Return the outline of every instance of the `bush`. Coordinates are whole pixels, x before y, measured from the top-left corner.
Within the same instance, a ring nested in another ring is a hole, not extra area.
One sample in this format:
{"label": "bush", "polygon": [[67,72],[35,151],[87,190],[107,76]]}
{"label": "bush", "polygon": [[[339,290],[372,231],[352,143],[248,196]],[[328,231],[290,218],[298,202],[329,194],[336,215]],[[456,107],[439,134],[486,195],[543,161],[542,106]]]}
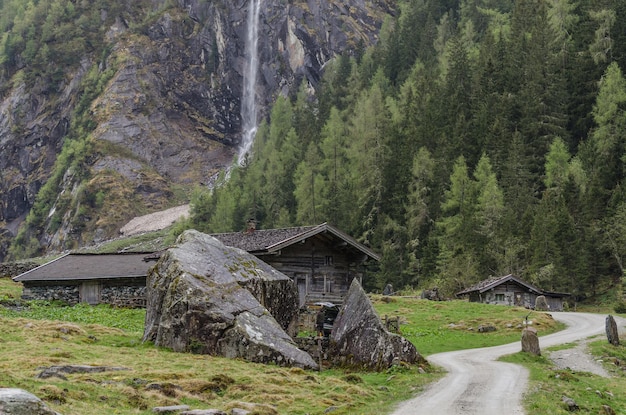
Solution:
{"label": "bush", "polygon": [[615,313],[619,314],[623,314],[626,313],[626,302],[622,301],[620,301],[615,304],[614,309]]}

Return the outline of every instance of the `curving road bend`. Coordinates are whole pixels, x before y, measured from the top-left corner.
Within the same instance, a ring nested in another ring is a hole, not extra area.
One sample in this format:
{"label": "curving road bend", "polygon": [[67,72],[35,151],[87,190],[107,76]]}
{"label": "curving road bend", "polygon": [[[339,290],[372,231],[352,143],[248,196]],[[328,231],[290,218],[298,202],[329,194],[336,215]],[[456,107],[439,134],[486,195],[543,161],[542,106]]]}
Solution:
{"label": "curving road bend", "polygon": [[[430,363],[444,368],[448,373],[443,379],[427,388],[423,393],[408,401],[402,402],[391,415],[430,415],[434,414],[457,415],[479,414],[484,415],[523,415],[524,411],[521,402],[523,394],[527,388],[528,371],[521,366],[509,363],[495,361],[501,356],[521,351],[521,342],[515,342],[510,344],[488,348],[472,349],[435,354],[426,358]],[[551,313],[554,318],[568,326],[565,330],[539,338],[541,349],[559,344],[575,341],[605,332],[605,315],[582,313]],[[616,318],[618,325],[622,325],[625,320]]]}

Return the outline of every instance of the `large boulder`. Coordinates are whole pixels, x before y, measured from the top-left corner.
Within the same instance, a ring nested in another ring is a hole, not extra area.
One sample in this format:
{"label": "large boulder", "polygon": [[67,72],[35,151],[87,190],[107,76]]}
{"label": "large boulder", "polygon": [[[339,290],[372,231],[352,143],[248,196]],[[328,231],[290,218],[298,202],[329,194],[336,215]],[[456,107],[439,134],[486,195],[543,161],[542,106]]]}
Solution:
{"label": "large boulder", "polygon": [[58,413],[48,408],[43,401],[34,395],[24,390],[15,388],[0,388],[0,414],[5,415],[59,415]]}
{"label": "large boulder", "polygon": [[225,246],[215,238],[191,229],[180,236],[175,247],[168,249],[149,273],[147,280],[147,308],[143,340],[181,352],[189,352],[243,358],[256,362],[316,369],[316,364],[308,354],[298,349],[288,333],[297,325],[298,293],[295,283],[286,276],[243,250]]}
{"label": "large boulder", "polygon": [[371,302],[357,280],[354,279],[346,296],[342,307],[339,312],[330,335],[331,353],[337,362],[343,365],[361,367],[376,370],[385,370],[395,363],[404,362],[412,364],[423,360],[413,344],[401,336],[390,332],[386,330],[380,318],[376,313]]}

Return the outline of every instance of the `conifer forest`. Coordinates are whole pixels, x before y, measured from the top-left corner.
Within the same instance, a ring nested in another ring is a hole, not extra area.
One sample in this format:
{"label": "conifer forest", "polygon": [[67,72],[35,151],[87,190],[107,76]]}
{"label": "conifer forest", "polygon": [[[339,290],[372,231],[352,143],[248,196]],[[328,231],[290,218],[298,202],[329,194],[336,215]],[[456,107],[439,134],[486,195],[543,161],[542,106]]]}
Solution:
{"label": "conifer forest", "polygon": [[192,201],[192,226],[207,232],[243,230],[247,219],[254,218],[262,229],[330,222],[378,251],[383,257],[368,288],[376,290],[391,282],[394,287],[437,288],[449,295],[489,276],[517,275],[547,290],[572,293],[574,302],[612,289],[620,295],[626,255],[626,190],[624,186],[626,155],[626,2],[614,0],[408,0],[399,2],[397,15],[384,24],[377,46],[337,57],[326,69],[318,92],[313,96],[304,84],[289,97],[278,97],[268,118],[260,125],[252,151],[223,177],[213,191],[196,191]]}

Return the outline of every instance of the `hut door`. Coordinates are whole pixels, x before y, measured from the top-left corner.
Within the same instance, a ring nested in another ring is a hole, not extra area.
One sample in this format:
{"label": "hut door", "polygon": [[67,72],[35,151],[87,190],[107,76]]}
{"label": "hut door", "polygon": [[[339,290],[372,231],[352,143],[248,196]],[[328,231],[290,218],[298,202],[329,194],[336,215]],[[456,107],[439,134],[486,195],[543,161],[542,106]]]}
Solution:
{"label": "hut door", "polygon": [[517,306],[523,306],[523,293],[519,292],[515,292],[514,295],[514,305]]}
{"label": "hut door", "polygon": [[301,307],[306,304],[307,288],[307,275],[305,274],[296,274],[296,282],[298,290],[299,296],[299,306]]}
{"label": "hut door", "polygon": [[100,300],[100,284],[97,282],[85,282],[81,285],[80,292],[80,302],[87,303],[91,305],[99,304]]}

